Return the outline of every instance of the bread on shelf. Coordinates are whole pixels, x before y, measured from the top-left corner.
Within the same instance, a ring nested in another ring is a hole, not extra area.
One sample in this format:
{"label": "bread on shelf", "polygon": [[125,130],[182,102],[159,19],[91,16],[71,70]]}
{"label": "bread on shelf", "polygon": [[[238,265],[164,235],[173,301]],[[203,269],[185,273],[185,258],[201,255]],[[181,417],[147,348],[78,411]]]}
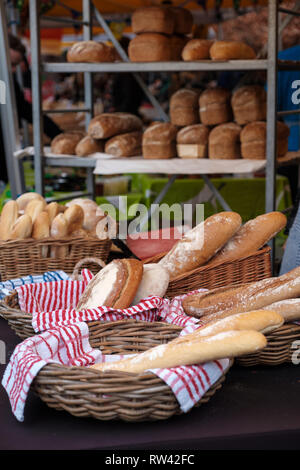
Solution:
{"label": "bread on shelf", "polygon": [[129,59],[133,62],[147,62],[170,61],[172,60],[172,50],[171,37],[163,34],[157,33],[143,33],[139,34],[132,39],[129,44],[128,51]]}
{"label": "bread on shelf", "polygon": [[146,159],[164,159],[173,158],[177,156],[176,144],[176,137],[178,130],[176,126],[171,123],[165,122],[160,122],[153,124],[146,129],[143,134],[142,145],[143,157]]}
{"label": "bread on shelf", "polygon": [[175,18],[174,14],[171,9],[166,6],[153,5],[153,6],[143,7],[136,9],[133,13],[131,17],[131,26],[133,34],[152,33],[160,33],[170,35],[174,33],[175,22]]}
{"label": "bread on shelf", "polygon": [[204,158],[208,156],[208,141],[210,130],[208,127],[203,124],[195,124],[193,125],[187,126],[179,130],[177,134],[177,151],[178,157],[183,158]]}
{"label": "bread on shelf", "polygon": [[183,7],[177,6],[170,6],[169,8],[171,11],[173,15],[174,19],[174,28],[173,33],[176,34],[183,35],[187,35],[191,33],[193,28],[194,21],[192,12],[189,10]]}
{"label": "bread on shelf", "polygon": [[70,62],[93,63],[110,62],[114,62],[116,57],[115,49],[103,42],[99,42],[92,40],[86,41],[80,41],[73,44],[67,52],[67,61]]}
{"label": "bread on shelf", "polygon": [[209,51],[214,42],[214,40],[203,39],[199,39],[195,38],[196,39],[190,39],[186,44],[182,52],[182,59],[185,61],[189,61],[206,60],[210,59],[210,55]]}
{"label": "bread on shelf", "polygon": [[221,87],[214,88],[209,88],[205,90],[200,94],[199,101],[199,105],[200,121],[204,124],[210,126],[215,126],[232,120],[232,112],[230,102],[231,94],[228,90]]}
{"label": "bread on shelf", "polygon": [[[267,129],[267,123],[264,121],[255,121],[250,123],[249,123],[242,129],[240,137],[241,141],[241,154],[242,158],[255,160],[260,159],[266,159]],[[284,156],[288,150],[289,127],[284,123],[280,121],[277,121],[277,157],[279,158]]]}
{"label": "bread on shelf", "polygon": [[142,130],[143,124],[140,118],[134,114],[122,112],[116,112],[114,113],[103,113],[94,117],[90,122],[88,128],[88,135],[95,139],[107,139],[114,136],[134,131]]}
{"label": "bread on shelf", "polygon": [[210,159],[237,159],[241,157],[241,150],[240,139],[241,127],[237,124],[233,122],[228,122],[217,126],[212,129],[209,135],[209,150],[208,154]]}
{"label": "bread on shelf", "polygon": [[239,88],[233,92],[231,100],[231,104],[233,112],[235,122],[240,125],[244,125],[250,122],[257,121],[262,121],[266,120],[266,98],[267,96],[266,91],[263,86],[257,85],[247,85]]}
{"label": "bread on shelf", "polygon": [[210,56],[212,60],[225,60],[223,61],[232,60],[251,60],[256,58],[256,54],[253,48],[247,44],[243,42],[237,41],[220,41],[216,40],[210,49]]}
{"label": "bread on shelf", "polygon": [[143,135],[141,131],[135,131],[115,136],[106,141],[105,146],[105,153],[113,155],[117,157],[123,157],[140,156],[142,153],[142,135]]}
{"label": "bread on shelf", "polygon": [[93,153],[102,152],[104,151],[104,143],[102,140],[98,139],[94,139],[90,136],[88,135],[84,137],[84,138],[80,140],[76,146],[75,150],[75,154],[78,156],[83,157],[93,154]]}
{"label": "bread on shelf", "polygon": [[58,134],[51,142],[51,152],[54,154],[58,154],[75,155],[75,150],[78,143],[85,137],[85,133],[80,131],[69,131],[64,133]]}
{"label": "bread on shelf", "polygon": [[198,92],[188,89],[183,88],[178,90],[171,96],[169,105],[170,111],[170,120],[172,124],[182,127],[191,125],[199,122],[199,103],[198,105],[199,96]]}

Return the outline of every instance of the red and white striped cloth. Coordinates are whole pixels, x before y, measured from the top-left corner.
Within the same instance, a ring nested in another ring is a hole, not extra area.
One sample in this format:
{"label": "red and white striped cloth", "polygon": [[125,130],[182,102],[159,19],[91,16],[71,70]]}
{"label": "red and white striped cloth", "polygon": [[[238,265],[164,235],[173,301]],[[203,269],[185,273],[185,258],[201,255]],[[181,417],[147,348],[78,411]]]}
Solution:
{"label": "red and white striped cloth", "polygon": [[[25,340],[16,347],[7,366],[2,380],[2,384],[8,395],[13,413],[18,421],[24,421],[24,412],[26,401],[32,382],[41,369],[47,364],[52,363],[62,364],[66,366],[88,366],[98,362],[116,361],[123,356],[107,355],[102,355],[100,351],[92,348],[89,342],[89,334],[87,322],[80,323],[53,328]],[[172,390],[183,412],[189,411],[201,398],[205,393],[219,378],[228,366],[229,359],[223,359],[205,364],[164,369],[156,369],[150,370],[162,379]]]}

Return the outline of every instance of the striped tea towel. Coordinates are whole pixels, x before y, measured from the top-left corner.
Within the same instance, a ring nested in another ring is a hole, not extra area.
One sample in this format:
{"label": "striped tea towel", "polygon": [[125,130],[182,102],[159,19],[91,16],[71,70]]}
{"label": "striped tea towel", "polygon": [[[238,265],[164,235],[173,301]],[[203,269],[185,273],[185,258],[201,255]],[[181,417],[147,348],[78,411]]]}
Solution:
{"label": "striped tea towel", "polygon": [[18,287],[24,285],[34,283],[39,283],[44,282],[65,280],[70,279],[69,275],[62,271],[50,271],[43,274],[37,275],[30,275],[15,279],[5,281],[0,283],[0,300],[9,294]]}
{"label": "striped tea towel", "polygon": [[[95,363],[120,359],[120,356],[110,355],[104,355],[98,350],[93,349],[89,342],[89,333],[87,324],[82,322],[74,324],[51,329],[27,339],[16,346],[4,373],[2,384],[8,395],[13,413],[18,421],[24,421],[24,410],[29,390],[32,382],[43,366],[49,363],[56,363],[71,367],[76,366],[88,366]],[[162,379],[172,390],[183,412],[189,411],[201,398],[205,393],[219,378],[228,366],[229,360],[224,359],[200,365],[179,367],[167,369],[156,369],[150,370]]]}

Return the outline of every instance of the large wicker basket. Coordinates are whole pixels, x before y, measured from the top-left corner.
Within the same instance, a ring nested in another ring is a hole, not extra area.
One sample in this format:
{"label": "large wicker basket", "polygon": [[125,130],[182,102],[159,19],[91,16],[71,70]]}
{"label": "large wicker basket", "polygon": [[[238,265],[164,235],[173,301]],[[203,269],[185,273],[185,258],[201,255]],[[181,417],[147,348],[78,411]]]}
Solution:
{"label": "large wicker basket", "polygon": [[[50,271],[62,270],[68,274],[72,274],[75,266],[78,262],[84,258],[90,257],[99,258],[106,262],[110,251],[112,243],[110,239],[102,240],[95,238],[70,237],[62,239],[51,239],[37,240],[31,239],[0,242],[0,281],[18,278],[29,275],[41,274]],[[51,254],[56,253],[59,249],[62,257],[52,257]]]}
{"label": "large wicker basket", "polygon": [[[246,283],[258,281],[272,276],[271,266],[270,247],[266,246],[258,251],[246,257],[229,262],[215,264],[210,266],[203,266],[181,275],[177,277],[170,282],[166,293],[166,297],[171,298],[188,293],[201,288],[213,289],[218,287],[235,286]],[[145,261],[145,263],[155,263],[164,256],[160,255]]]}
{"label": "large wicker basket", "polygon": [[[34,390],[49,407],[59,410],[64,410],[77,417],[90,417],[100,420],[121,420],[134,422],[143,421],[163,420],[182,413],[175,397],[171,390],[162,380],[152,373],[134,374],[115,371],[102,373],[91,369],[79,367],[71,367],[55,364],[47,364],[38,374],[33,383]],[[148,349],[159,344],[165,343],[178,336],[180,328],[173,325],[156,322],[152,323],[129,320],[103,324],[99,322],[94,322],[93,348],[99,348],[105,354],[121,353],[128,354]],[[214,385],[203,396],[196,406],[206,403],[221,387],[225,379],[226,374],[233,362]]]}

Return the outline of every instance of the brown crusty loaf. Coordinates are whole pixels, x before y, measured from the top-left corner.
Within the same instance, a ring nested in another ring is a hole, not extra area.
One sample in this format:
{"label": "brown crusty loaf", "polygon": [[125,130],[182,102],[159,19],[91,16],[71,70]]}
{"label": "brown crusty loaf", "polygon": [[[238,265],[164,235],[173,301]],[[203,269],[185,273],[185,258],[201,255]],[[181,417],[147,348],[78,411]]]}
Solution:
{"label": "brown crusty loaf", "polygon": [[170,36],[171,57],[171,60],[176,61],[181,61],[182,56],[182,52],[185,46],[189,39],[185,36],[177,34],[173,34],[175,35]]}
{"label": "brown crusty loaf", "polygon": [[205,90],[200,94],[199,101],[199,107],[200,119],[201,123],[206,125],[213,126],[226,122],[231,121],[232,117],[232,112],[230,104],[230,99],[231,95],[229,91],[220,87],[215,88],[209,88]]}
{"label": "brown crusty loaf", "polygon": [[104,142],[101,140],[97,139],[97,140],[92,138],[92,137],[88,135],[79,141],[75,148],[75,154],[78,156],[82,157],[90,155],[94,153],[101,152],[105,151],[104,150]]}
{"label": "brown crusty loaf", "polygon": [[122,309],[127,308],[131,305],[142,278],[143,272],[143,263],[135,259],[119,259],[113,261],[104,267],[88,284],[77,305],[76,309],[79,310],[91,308],[95,308],[102,306],[111,307],[117,309]]}
{"label": "brown crusty loaf", "polygon": [[209,52],[214,42],[213,40],[203,39],[199,39],[195,38],[188,41],[184,48],[182,52],[182,59],[185,61],[189,61],[206,60],[210,59],[210,54]]}
{"label": "brown crusty loaf", "polygon": [[52,139],[51,144],[51,152],[55,154],[62,154],[75,155],[75,151],[76,147],[80,140],[84,138],[85,134],[79,131],[67,131],[69,132],[62,133],[58,135]]}
{"label": "brown crusty loaf", "polygon": [[257,85],[247,85],[239,88],[233,92],[231,100],[231,104],[233,112],[235,122],[240,125],[244,125],[250,122],[257,121],[262,121],[266,120],[266,91],[263,86]]}
{"label": "brown crusty loaf", "polygon": [[193,17],[193,15],[190,10],[187,9],[182,7],[176,6],[171,6],[169,8],[174,17],[174,34],[185,35],[190,34],[192,30],[194,22]]}
{"label": "brown crusty loaf", "polygon": [[150,6],[136,9],[133,13],[131,17],[131,25],[133,33],[137,34],[146,33],[162,33],[167,35],[171,35],[174,31],[175,21],[174,13],[167,7],[163,6]]}
{"label": "brown crusty loaf", "polygon": [[142,131],[136,131],[132,132],[115,136],[108,140],[105,145],[105,153],[113,155],[119,157],[123,157],[138,156],[142,154]]}
{"label": "brown crusty loaf", "polygon": [[255,52],[252,47],[242,42],[236,41],[215,41],[210,50],[210,56],[212,60],[247,60],[256,58]]}
{"label": "brown crusty loaf", "polygon": [[106,139],[117,135],[139,130],[142,130],[143,125],[141,119],[137,116],[133,114],[129,113],[121,112],[116,112],[114,113],[103,113],[94,117],[90,122],[88,128],[88,135],[95,139]]}
{"label": "brown crusty loaf", "polygon": [[208,153],[208,139],[210,131],[208,127],[203,124],[195,124],[182,128],[177,134],[177,151],[178,157],[185,158],[200,158],[207,157]]}
{"label": "brown crusty loaf", "polygon": [[286,323],[291,322],[298,320],[300,320],[300,299],[298,298],[294,298],[290,299],[289,297],[289,299],[278,301],[264,307],[263,306],[263,310],[268,310],[275,311],[281,315],[284,319],[285,324]]}
{"label": "brown crusty loaf", "polygon": [[[266,136],[267,130],[265,121],[256,121],[248,124],[243,128],[240,135],[241,143],[241,152],[242,158],[249,159],[266,159]],[[277,125],[277,157],[279,158],[284,156],[288,150],[288,145],[289,127],[284,123],[278,120]]]}
{"label": "brown crusty loaf", "polygon": [[167,61],[171,61],[172,59],[171,39],[167,36],[162,34],[156,33],[143,33],[136,36],[131,40],[129,44],[128,51],[129,59],[133,62],[150,62]]}
{"label": "brown crusty loaf", "polygon": [[275,211],[269,213],[263,214],[246,222],[217,254],[209,261],[208,265],[230,261],[247,256],[257,251],[282,230],[286,226],[287,220],[286,216],[279,212]]}
{"label": "brown crusty loaf", "polygon": [[162,159],[173,158],[177,156],[176,149],[176,136],[178,131],[176,127],[172,123],[164,122],[160,122],[153,124],[146,129],[143,134],[142,145],[143,157],[150,159]]}
{"label": "brown crusty loaf", "polygon": [[219,359],[239,357],[263,349],[267,343],[265,336],[259,332],[250,330],[244,331],[228,331],[211,336],[190,339],[179,341],[174,340],[166,344],[162,344],[132,357],[125,358],[119,361],[101,363],[89,366],[96,371],[106,371],[115,370],[133,373],[141,373],[146,370],[160,368],[171,368],[186,365],[195,365],[204,363]]}
{"label": "brown crusty loaf", "polygon": [[199,122],[199,115],[198,94],[196,91],[189,89],[179,89],[171,96],[169,105],[170,109],[170,120],[172,124],[182,127],[191,125]]}
{"label": "brown crusty loaf", "polygon": [[113,62],[116,56],[114,48],[102,42],[93,41],[92,39],[88,41],[82,41],[74,43],[68,51],[67,54],[67,61],[70,62],[94,63],[103,62]]}
{"label": "brown crusty loaf", "polygon": [[240,139],[241,127],[235,123],[231,122],[218,125],[212,129],[209,135],[209,150],[208,154],[210,159],[235,159],[240,158],[241,154],[240,145]]}
{"label": "brown crusty loaf", "polygon": [[290,272],[278,277],[273,277],[232,288],[228,287],[214,289],[201,294],[192,294],[186,297],[181,303],[186,314],[191,316],[200,317],[202,322],[207,323],[218,318],[224,318],[232,314],[261,309],[275,302],[300,296],[300,268],[295,268]]}
{"label": "brown crusty loaf", "polygon": [[239,214],[227,211],[212,215],[185,234],[159,262],[159,264],[166,268],[169,273],[171,280],[182,274],[183,274],[203,265],[219,251],[224,245],[236,232],[240,228],[242,220]]}

